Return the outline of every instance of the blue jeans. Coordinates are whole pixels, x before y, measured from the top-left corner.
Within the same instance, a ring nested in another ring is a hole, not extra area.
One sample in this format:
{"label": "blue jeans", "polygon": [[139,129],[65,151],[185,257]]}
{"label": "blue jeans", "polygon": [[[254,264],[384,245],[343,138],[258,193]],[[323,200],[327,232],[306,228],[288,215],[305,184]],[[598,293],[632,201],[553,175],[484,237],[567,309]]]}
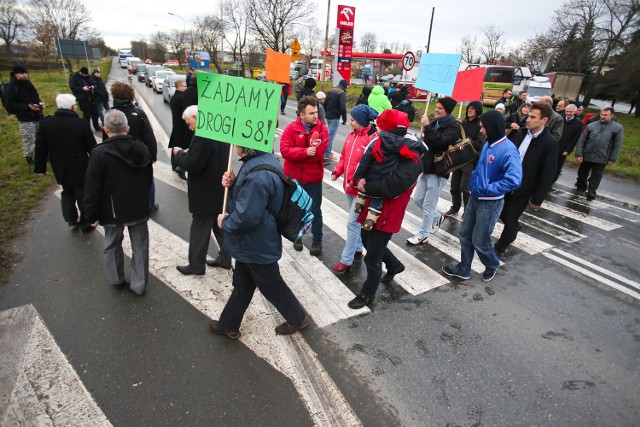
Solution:
{"label": "blue jeans", "polygon": [[457,264],[454,268],[456,272],[464,276],[469,276],[471,272],[471,265],[474,255],[474,249],[487,270],[494,271],[499,267],[500,262],[495,252],[491,236],[493,230],[504,204],[504,199],[494,200],[481,200],[471,197],[464,211],[464,218],[459,235],[459,239],[461,247],[461,262]]}
{"label": "blue jeans", "polygon": [[340,119],[327,119],[328,123],[329,137],[329,141],[325,154],[325,158],[328,158],[331,154],[333,142],[338,128],[340,123]]}
{"label": "blue jeans", "polygon": [[323,224],[321,207],[322,201],[322,182],[317,183],[308,183],[300,184],[312,199],[312,203],[311,210],[314,216],[311,228],[313,239],[313,243],[321,243],[323,235]]}
{"label": "blue jeans", "polygon": [[415,204],[422,209],[423,213],[422,224],[418,234],[421,238],[428,237],[432,226],[439,216],[437,209],[437,205],[440,194],[447,181],[447,178],[440,177],[434,174],[425,174],[423,173],[418,180],[415,188],[413,194]]}
{"label": "blue jeans", "polygon": [[353,265],[354,256],[356,251],[362,252],[364,248],[361,237],[361,224],[357,222],[358,214],[354,212],[355,197],[347,194],[347,207],[348,211],[347,228],[347,237],[341,257],[341,262],[346,265]]}

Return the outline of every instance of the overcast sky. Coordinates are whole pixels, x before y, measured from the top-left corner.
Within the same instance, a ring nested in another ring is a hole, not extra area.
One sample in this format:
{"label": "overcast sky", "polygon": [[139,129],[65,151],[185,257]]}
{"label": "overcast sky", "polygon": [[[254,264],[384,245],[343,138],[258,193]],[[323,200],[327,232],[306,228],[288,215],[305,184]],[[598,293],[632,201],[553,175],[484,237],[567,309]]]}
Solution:
{"label": "overcast sky", "polygon": [[[562,2],[558,0],[538,0],[535,5],[526,2],[510,3],[469,0],[428,1],[421,0],[332,0],[329,22],[329,34],[336,26],[337,4],[351,5],[356,8],[354,37],[358,44],[363,33],[372,32],[377,35],[378,43],[385,39],[390,44],[394,42],[407,43],[412,50],[423,49],[427,43],[432,6],[435,10],[430,52],[435,53],[454,53],[459,46],[461,38],[466,35],[478,35],[478,41],[482,40],[481,27],[492,24],[503,30],[508,45],[517,46],[526,39],[549,28],[554,9],[559,8]],[[179,17],[171,16],[169,12],[182,16],[188,28],[192,20],[198,14],[219,14],[219,0],[170,1],[166,0],[145,1],[127,0],[111,0],[107,1],[85,0],[85,4],[92,13],[92,24],[102,35],[108,45],[114,48],[129,47],[132,40],[148,39],[155,32],[182,28],[183,22]],[[323,36],[326,22],[327,0],[314,2],[317,6],[316,19],[310,21],[320,26]]]}

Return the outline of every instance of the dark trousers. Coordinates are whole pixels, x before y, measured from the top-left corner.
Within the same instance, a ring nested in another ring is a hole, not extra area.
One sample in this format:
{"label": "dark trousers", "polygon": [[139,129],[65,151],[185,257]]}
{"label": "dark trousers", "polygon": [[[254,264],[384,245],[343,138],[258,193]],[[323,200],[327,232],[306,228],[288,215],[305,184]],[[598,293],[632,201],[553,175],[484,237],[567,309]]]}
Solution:
{"label": "dark trousers", "polygon": [[451,174],[450,189],[450,193],[452,197],[452,210],[459,211],[463,202],[466,207],[470,197],[470,190],[469,186],[470,178],[475,166],[473,163],[465,166],[455,171]]}
{"label": "dark trousers", "polygon": [[289,324],[294,325],[302,323],[305,315],[304,308],[284,281],[281,276],[277,262],[269,264],[252,264],[236,261],[232,280],[233,290],[219,318],[219,328],[231,331],[238,331],[244,315],[253,297],[257,287],[264,297],[273,305]]}
{"label": "dark trousers", "polygon": [[99,120],[99,116],[97,106],[95,102],[90,102],[88,99],[83,101],[79,101],[80,107],[82,111],[82,118],[93,123],[94,130],[100,130]]}
{"label": "dark trousers", "polygon": [[579,166],[576,186],[579,191],[587,191],[587,196],[592,197],[596,197],[596,191],[601,181],[606,164],[595,163],[593,162],[583,161]]}
{"label": "dark trousers", "polygon": [[504,228],[502,233],[495,245],[496,251],[503,252],[510,244],[514,242],[520,229],[519,219],[529,204],[530,196],[513,195],[513,193],[505,194],[504,203],[500,217],[500,218],[504,224]]}
{"label": "dark trousers", "polygon": [[218,255],[226,265],[230,265],[231,261],[229,257],[225,252],[223,246],[223,232],[217,225],[217,214],[204,215],[192,214],[192,222],[190,230],[189,247],[189,264],[194,272],[201,273],[205,271],[206,259],[212,229],[220,251]]}
{"label": "dark trousers", "polygon": [[281,96],[280,110],[284,113],[285,112],[285,108],[287,104],[288,96],[289,95],[285,94]]}
{"label": "dark trousers", "polygon": [[322,202],[322,182],[317,183],[305,183],[301,185],[312,199],[311,211],[314,216],[312,223],[311,229],[314,243],[321,243],[323,235],[323,223],[321,206]]}
{"label": "dark trousers", "polygon": [[[76,186],[62,185],[61,202],[62,214],[65,221],[69,223],[73,223],[79,220],[84,225],[85,220],[83,198],[83,194],[84,186]],[[78,210],[80,211],[80,215],[78,215]]]}
{"label": "dark trousers", "polygon": [[566,156],[563,156],[561,152],[558,157],[557,164],[557,169],[555,177],[554,182],[557,181],[558,178],[562,170],[562,168],[566,160]]}
{"label": "dark trousers", "polygon": [[400,266],[400,262],[387,247],[387,245],[393,234],[373,229],[369,231],[362,230],[361,235],[363,244],[367,251],[364,259],[367,270],[367,276],[362,286],[361,292],[365,297],[373,299],[379,286],[382,274],[382,264],[384,261],[387,271],[396,271]]}

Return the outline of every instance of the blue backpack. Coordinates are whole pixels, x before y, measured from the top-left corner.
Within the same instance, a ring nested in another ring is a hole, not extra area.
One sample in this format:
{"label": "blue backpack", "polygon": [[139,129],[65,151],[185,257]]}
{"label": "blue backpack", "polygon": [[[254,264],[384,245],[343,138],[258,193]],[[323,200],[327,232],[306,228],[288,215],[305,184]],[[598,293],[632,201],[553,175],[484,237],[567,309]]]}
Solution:
{"label": "blue backpack", "polygon": [[266,164],[262,164],[251,169],[249,173],[262,170],[270,171],[276,174],[285,183],[283,202],[279,212],[270,212],[276,221],[278,231],[285,238],[293,242],[301,238],[309,229],[314,216],[311,211],[312,199],[297,181],[286,177],[278,168]]}

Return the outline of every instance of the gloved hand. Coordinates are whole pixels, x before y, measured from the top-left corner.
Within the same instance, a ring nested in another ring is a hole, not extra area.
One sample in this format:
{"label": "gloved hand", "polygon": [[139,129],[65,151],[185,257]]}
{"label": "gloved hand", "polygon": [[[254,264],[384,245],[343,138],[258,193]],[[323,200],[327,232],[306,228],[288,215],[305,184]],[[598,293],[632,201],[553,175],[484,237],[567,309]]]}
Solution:
{"label": "gloved hand", "polygon": [[342,121],[341,123],[342,125],[346,125],[346,121]]}

